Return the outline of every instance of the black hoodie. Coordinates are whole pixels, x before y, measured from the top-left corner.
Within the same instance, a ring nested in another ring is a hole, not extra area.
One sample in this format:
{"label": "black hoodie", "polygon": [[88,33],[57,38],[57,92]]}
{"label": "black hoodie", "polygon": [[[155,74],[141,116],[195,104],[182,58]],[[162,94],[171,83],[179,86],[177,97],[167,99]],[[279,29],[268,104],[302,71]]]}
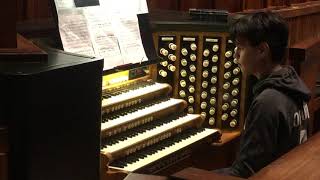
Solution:
{"label": "black hoodie", "polygon": [[310,98],[310,92],[292,67],[283,67],[278,71],[273,73],[264,79],[260,80],[253,89],[254,98],[247,115],[245,124],[240,143],[240,151],[238,157],[230,169],[233,175],[244,177],[248,177],[255,173],[268,164],[294,147],[303,142],[307,139],[307,123],[309,116],[308,108],[306,104]]}

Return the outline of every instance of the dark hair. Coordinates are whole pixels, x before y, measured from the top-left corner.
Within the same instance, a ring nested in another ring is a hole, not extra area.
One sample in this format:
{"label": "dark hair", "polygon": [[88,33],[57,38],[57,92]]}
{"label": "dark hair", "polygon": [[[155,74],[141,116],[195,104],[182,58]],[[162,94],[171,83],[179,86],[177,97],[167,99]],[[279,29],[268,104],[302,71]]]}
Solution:
{"label": "dark hair", "polygon": [[259,12],[255,13],[249,14],[238,19],[231,25],[230,32],[231,37],[234,41],[239,37],[245,38],[249,41],[250,45],[255,46],[259,45],[261,42],[265,42],[269,45],[273,62],[281,63],[285,56],[286,50],[288,43],[288,27],[286,22],[283,18],[276,14],[271,12]]}

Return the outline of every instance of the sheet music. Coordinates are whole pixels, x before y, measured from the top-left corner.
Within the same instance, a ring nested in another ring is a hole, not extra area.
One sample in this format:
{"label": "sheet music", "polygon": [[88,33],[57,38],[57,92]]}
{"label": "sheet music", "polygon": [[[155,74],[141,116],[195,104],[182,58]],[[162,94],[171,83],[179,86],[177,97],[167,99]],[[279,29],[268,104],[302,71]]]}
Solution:
{"label": "sheet music", "polygon": [[63,46],[65,51],[91,56],[95,56],[95,54],[91,41],[86,20],[83,13],[82,9],[66,9],[64,10],[60,10],[59,13],[59,30]]}
{"label": "sheet music", "polygon": [[138,22],[138,20],[136,14],[132,14],[130,15],[128,14],[125,16],[118,15],[118,16],[115,15],[113,19],[113,25],[114,29],[118,29],[115,32],[118,38],[119,43],[122,55],[124,57],[125,63],[125,64],[132,63],[140,63],[144,61],[147,61],[148,59],[145,53],[141,38],[140,33]]}
{"label": "sheet music", "polygon": [[[100,6],[90,6],[81,8],[71,7],[71,2],[75,2],[72,0],[55,0],[56,3],[61,3],[62,1],[66,4],[57,4],[59,24],[59,29],[62,42],[65,51],[99,57],[104,57],[104,70],[111,69],[117,66],[132,63],[139,63],[148,60],[144,50],[140,34],[137,14],[149,12],[148,11],[146,0],[100,0]],[[58,9],[58,7],[63,7],[62,9]],[[72,8],[67,9],[68,6]]]}
{"label": "sheet music", "polygon": [[148,13],[148,9],[146,0],[100,0],[100,5],[107,9],[108,9],[109,12],[116,13],[122,13],[135,14],[139,14]]}
{"label": "sheet music", "polygon": [[98,6],[93,7],[88,7],[84,9],[84,13],[88,24],[89,33],[91,34],[91,39],[93,43],[94,48],[96,51],[96,55],[99,56],[104,57],[104,69],[109,69],[121,65],[125,63],[119,48],[118,39],[114,33],[114,29],[112,28],[112,24],[106,13],[103,9]]}
{"label": "sheet music", "polygon": [[75,5],[74,0],[54,0],[57,10],[71,8],[75,8]]}

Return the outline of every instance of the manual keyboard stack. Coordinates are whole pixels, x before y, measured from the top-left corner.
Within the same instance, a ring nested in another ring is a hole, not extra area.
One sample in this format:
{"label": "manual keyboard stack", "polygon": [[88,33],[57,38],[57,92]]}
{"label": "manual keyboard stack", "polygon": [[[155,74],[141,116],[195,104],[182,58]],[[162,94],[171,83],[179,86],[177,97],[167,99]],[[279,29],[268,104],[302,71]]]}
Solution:
{"label": "manual keyboard stack", "polygon": [[186,101],[179,99],[174,99],[169,97],[171,89],[170,85],[153,82],[149,80],[140,80],[114,87],[115,88],[105,89],[103,93],[102,106],[101,143],[101,154],[107,157],[109,170],[113,170],[127,172],[140,172],[153,174],[173,165],[190,155],[191,150],[199,144],[216,140],[220,137],[220,132],[215,129],[206,129],[201,127],[204,120],[199,114],[188,114],[183,111],[186,107]]}

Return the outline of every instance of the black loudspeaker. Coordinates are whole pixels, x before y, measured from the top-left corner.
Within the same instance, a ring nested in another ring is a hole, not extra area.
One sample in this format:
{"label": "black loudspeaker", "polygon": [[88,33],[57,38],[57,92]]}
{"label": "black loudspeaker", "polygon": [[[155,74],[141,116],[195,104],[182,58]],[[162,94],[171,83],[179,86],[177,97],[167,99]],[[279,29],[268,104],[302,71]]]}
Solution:
{"label": "black loudspeaker", "polygon": [[47,50],[48,56],[48,61],[44,62],[0,62],[0,124],[8,127],[9,136],[8,140],[9,152],[9,180],[98,180],[100,177],[99,172],[100,158],[100,137],[101,103],[102,76],[103,60],[69,54],[61,51],[51,50]]}

